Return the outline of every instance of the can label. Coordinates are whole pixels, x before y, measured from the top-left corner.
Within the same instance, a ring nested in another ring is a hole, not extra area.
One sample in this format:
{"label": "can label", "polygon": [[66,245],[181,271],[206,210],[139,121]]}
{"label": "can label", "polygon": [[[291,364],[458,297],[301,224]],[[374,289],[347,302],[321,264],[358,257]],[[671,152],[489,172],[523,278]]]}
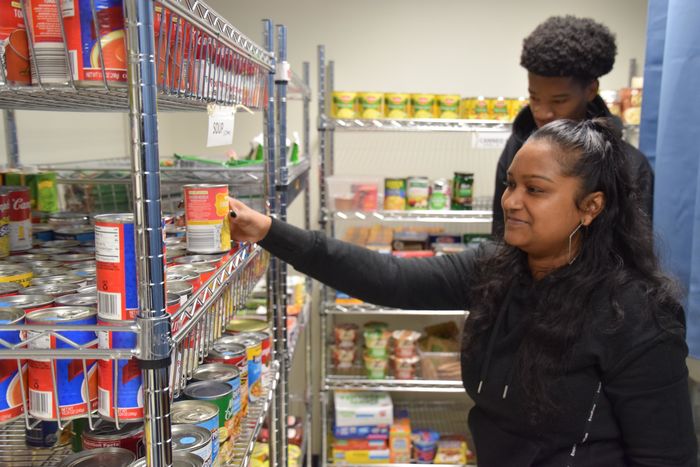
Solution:
{"label": "can label", "polygon": [[[67,82],[69,73],[65,53],[65,48],[61,32],[60,17],[58,0],[27,0],[25,6],[34,44],[33,52],[30,48],[30,58],[35,66],[31,67],[31,82],[38,84],[40,79],[41,83],[48,84],[59,84]],[[40,76],[36,76],[35,69],[37,69]]]}
{"label": "can label", "polygon": [[9,256],[10,252],[10,196],[6,193],[0,193],[0,258]]}
{"label": "can label", "polygon": [[[59,417],[55,408],[58,404],[61,419],[79,418],[84,416],[97,405],[97,366],[95,360],[62,360],[53,361],[35,360],[29,360],[28,368],[29,412],[34,417],[44,420],[55,420]],[[52,335],[39,338],[34,340],[29,344],[29,348],[42,349],[60,349],[73,347]],[[64,331],[61,335],[78,344],[86,344],[95,340],[95,333],[86,331]],[[95,316],[86,319],[70,322],[71,325],[82,325],[95,324]],[[53,397],[57,393],[58,401]],[[53,382],[55,376],[56,388]]]}
{"label": "can label", "polygon": [[240,388],[239,392],[240,396],[240,403],[238,422],[239,427],[244,417],[247,416],[248,410],[248,388],[249,386],[247,353],[236,356],[229,356],[220,358],[216,356],[210,355],[206,358],[206,363],[222,363],[234,366],[239,370],[239,384]]}
{"label": "can label", "polygon": [[[23,401],[26,400],[26,393],[22,391],[22,383],[23,381],[25,390],[27,386],[27,366],[25,360],[20,360],[18,365],[17,359],[0,359],[0,423],[8,422],[15,419],[24,413]],[[0,331],[0,339],[11,345],[15,345],[21,343],[21,338],[20,331]],[[23,324],[24,318],[20,321],[11,323],[13,324]],[[6,322],[0,322],[0,324],[11,324]]]}
{"label": "can label", "polygon": [[[73,67],[73,80],[87,82],[94,82],[127,83],[127,62],[122,0],[62,0],[62,10],[64,26]],[[94,20],[91,7],[93,1],[97,23]],[[104,64],[104,75],[102,69]]]}
{"label": "can label", "polygon": [[9,193],[9,234],[10,251],[24,251],[32,248],[31,204],[30,191],[27,187],[17,187]]}
{"label": "can label", "polygon": [[332,95],[332,114],[335,118],[344,119],[357,118],[358,98],[357,93],[353,92],[334,91]]}
{"label": "can label", "polygon": [[428,208],[428,202],[430,189],[428,177],[408,177],[406,184],[406,189],[408,209],[419,210]]}
{"label": "can label", "polygon": [[406,209],[406,179],[399,179],[387,178],[385,181],[385,187],[384,210],[402,210]]}
{"label": "can label", "polygon": [[[102,359],[98,361],[98,410],[101,416],[114,420],[118,416],[119,420],[141,420],[143,416],[143,396],[141,371],[135,358],[118,360],[108,359]],[[136,349],[137,341],[136,333],[130,332],[98,331],[98,349]],[[99,325],[109,326],[111,324],[100,320]],[[128,324],[117,322],[116,324]]]}
{"label": "can label", "polygon": [[187,233],[187,249],[192,252],[209,253],[225,252],[231,250],[231,240],[227,216],[228,212],[228,185],[212,185],[210,186],[186,186],[184,191]]}
{"label": "can label", "polygon": [[[7,83],[13,85],[30,85],[30,75],[28,41],[20,2],[13,0],[0,0],[0,59],[5,66]],[[3,77],[0,75],[0,84],[4,84]]]}
{"label": "can label", "polygon": [[414,118],[433,118],[437,116],[437,108],[435,95],[429,94],[411,94],[411,101]]}
{"label": "can label", "polygon": [[[26,272],[22,272],[17,274],[9,275],[0,275],[0,282],[12,282],[20,284],[23,287],[28,287],[30,286],[33,275],[32,271],[28,270]],[[33,312],[36,309],[32,309]],[[37,309],[41,308],[36,308]]]}
{"label": "can label", "polygon": [[258,344],[247,346],[248,369],[248,380],[249,388],[248,395],[250,403],[261,399],[263,390],[262,383],[262,343],[256,343]]}
{"label": "can label", "polygon": [[452,200],[452,210],[472,210],[474,175],[471,173],[455,173],[453,181]]}
{"label": "can label", "polygon": [[439,118],[446,119],[455,119],[459,118],[460,114],[460,103],[461,95],[438,95],[437,98],[439,113]]}
{"label": "can label", "polygon": [[138,312],[138,283],[137,279],[134,228],[133,223],[113,223],[101,221],[97,221],[95,226],[96,268],[97,283],[98,317],[110,320],[133,320]]}
{"label": "can label", "polygon": [[140,431],[132,435],[126,435],[125,437],[118,439],[102,439],[91,436],[87,433],[83,432],[82,437],[82,447],[84,450],[93,449],[115,447],[126,449],[134,453],[139,458],[145,454],[145,448],[143,442],[143,432]]}
{"label": "can label", "polygon": [[385,94],[387,117],[394,119],[402,119],[410,117],[410,94],[391,93]]}

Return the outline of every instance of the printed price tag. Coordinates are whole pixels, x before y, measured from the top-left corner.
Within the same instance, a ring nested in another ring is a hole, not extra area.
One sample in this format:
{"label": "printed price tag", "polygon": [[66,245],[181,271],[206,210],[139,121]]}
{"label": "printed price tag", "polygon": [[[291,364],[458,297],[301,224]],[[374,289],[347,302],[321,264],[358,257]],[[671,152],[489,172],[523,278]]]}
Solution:
{"label": "printed price tag", "polygon": [[208,126],[207,147],[231,145],[233,141],[233,136],[236,108],[227,106],[221,106],[209,103],[208,108],[209,122]]}
{"label": "printed price tag", "polygon": [[510,136],[510,132],[475,132],[472,141],[472,148],[477,149],[503,149],[507,141]]}

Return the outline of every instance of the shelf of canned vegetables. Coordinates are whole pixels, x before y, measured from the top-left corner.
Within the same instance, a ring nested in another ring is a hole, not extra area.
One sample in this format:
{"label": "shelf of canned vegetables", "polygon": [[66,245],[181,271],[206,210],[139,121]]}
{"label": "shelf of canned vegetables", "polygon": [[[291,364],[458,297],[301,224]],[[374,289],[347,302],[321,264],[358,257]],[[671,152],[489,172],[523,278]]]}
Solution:
{"label": "shelf of canned vegetables", "polygon": [[[3,173],[0,191],[0,464],[17,466],[62,465],[145,465],[144,414],[145,383],[140,362],[141,340],[167,338],[168,334],[145,335],[139,311],[140,238],[150,240],[161,231],[143,233],[131,210],[144,199],[133,199],[127,187],[143,175],[144,168],[132,163],[134,177],[124,160],[88,181],[73,170],[39,171],[14,170]],[[9,3],[0,23],[0,108],[87,111],[130,111],[133,125],[144,130],[146,112],[135,107],[135,98],[145,108],[156,105],[155,96],[136,95],[141,77],[128,75],[126,59],[136,60],[141,74],[155,71],[159,110],[202,110],[211,102],[261,110],[267,105],[269,73],[273,71],[273,54],[255,44],[199,0],[42,2],[25,0]],[[271,336],[267,323],[242,316],[249,296],[267,269],[269,256],[255,245],[231,243],[227,220],[229,184],[234,179],[261,192],[264,171],[259,167],[226,170],[202,168],[186,181],[178,168],[165,169],[165,180],[180,184],[166,193],[176,203],[184,199],[184,211],[162,215],[163,253],[148,256],[149,265],[162,260],[166,312],[172,334],[167,340],[169,375],[170,414],[151,414],[170,418],[174,466],[246,465],[274,394],[280,367],[270,356]],[[85,203],[85,192],[65,192],[57,184],[72,186],[87,181],[104,189],[96,191],[119,201],[110,206]],[[154,64],[135,53],[149,45],[143,33],[153,31]],[[156,140],[148,131],[132,131],[132,137]],[[308,171],[308,165],[297,169],[299,177]],[[271,24],[266,22],[266,37],[271,36]],[[205,180],[219,183],[184,185]],[[140,281],[150,281],[151,268]]]}

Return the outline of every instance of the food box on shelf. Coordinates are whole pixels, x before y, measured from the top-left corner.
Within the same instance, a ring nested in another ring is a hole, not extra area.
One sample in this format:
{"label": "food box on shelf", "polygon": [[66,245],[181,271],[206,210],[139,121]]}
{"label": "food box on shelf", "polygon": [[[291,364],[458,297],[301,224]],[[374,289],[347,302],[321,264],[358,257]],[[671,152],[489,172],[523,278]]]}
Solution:
{"label": "food box on shelf", "polygon": [[421,374],[424,379],[435,380],[461,380],[460,356],[459,352],[427,352],[419,349],[418,353],[420,360]]}
{"label": "food box on shelf", "polygon": [[335,175],[327,178],[328,198],[328,209],[336,211],[375,211],[383,206],[384,192],[383,186],[384,182],[383,178],[374,176],[364,175]]}
{"label": "food box on shelf", "polygon": [[347,439],[362,438],[372,440],[389,440],[390,425],[379,425],[357,426],[338,426],[334,423],[333,430],[333,436],[337,439]]}
{"label": "food box on shelf", "polygon": [[342,465],[345,464],[377,464],[388,463],[390,459],[390,453],[389,449],[377,450],[339,450],[333,449],[332,452],[334,463]]}
{"label": "food box on shelf", "polygon": [[335,416],[335,425],[338,427],[355,427],[362,426],[391,425],[393,422],[393,407],[392,400],[389,394],[385,392],[366,392],[336,391],[334,394]]}

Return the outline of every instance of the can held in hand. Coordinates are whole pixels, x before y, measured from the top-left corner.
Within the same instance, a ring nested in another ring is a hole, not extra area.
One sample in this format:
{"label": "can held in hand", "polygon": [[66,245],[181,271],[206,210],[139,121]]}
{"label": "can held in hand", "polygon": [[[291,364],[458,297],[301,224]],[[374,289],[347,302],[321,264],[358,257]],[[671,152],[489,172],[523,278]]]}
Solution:
{"label": "can held in hand", "polygon": [[[108,420],[133,421],[143,419],[143,402],[142,379],[141,371],[135,358],[118,360],[108,359],[99,359],[98,364],[98,411],[102,417]],[[137,336],[135,332],[112,331],[98,331],[98,349],[135,349],[137,344]],[[120,326],[134,324],[130,321],[112,321],[99,318],[98,324],[107,328],[111,326]]]}
{"label": "can held in hand", "polygon": [[196,185],[185,185],[184,190],[187,236],[187,250],[196,253],[215,253],[226,252],[231,249],[231,240],[228,219],[228,185],[194,184]]}
{"label": "can held in hand", "polygon": [[[65,420],[87,416],[88,411],[93,409],[97,402],[97,370],[95,360],[70,360],[64,359],[52,361],[51,360],[28,360],[29,414],[41,420],[56,420],[60,418]],[[85,307],[55,307],[36,311],[26,317],[27,324],[55,325],[59,328],[63,325],[96,325],[96,313],[94,309]],[[74,347],[53,336],[43,336],[30,342],[28,348],[41,349],[61,349]],[[79,345],[86,345],[96,340],[95,333],[90,331],[61,331],[60,335]],[[28,339],[38,333],[30,330]],[[53,397],[57,393],[58,401]],[[88,348],[95,348],[94,344]]]}
{"label": "can held in hand", "polygon": [[212,436],[210,431],[206,428],[190,424],[179,424],[172,426],[172,450],[175,452],[185,452],[194,454],[203,459],[203,466],[208,467],[212,465]]}
{"label": "can held in hand", "polygon": [[92,430],[87,425],[81,435],[83,449],[87,450],[112,447],[125,449],[131,452],[138,458],[145,454],[145,450],[143,442],[144,428],[143,423],[128,423],[124,424],[118,429],[114,423],[104,420],[99,420]]}
{"label": "can held in hand", "polygon": [[212,463],[216,460],[218,456],[220,443],[219,436],[219,409],[217,405],[210,402],[198,400],[184,400],[173,403],[171,410],[171,420],[173,425],[190,424],[204,428],[210,431],[212,443]]}
{"label": "can held in hand", "polygon": [[[26,400],[27,372],[26,361],[14,359],[0,359],[0,424],[14,420],[24,413],[23,401]],[[24,311],[18,308],[0,308],[0,325],[19,325],[24,323],[25,317]],[[22,341],[20,331],[0,331],[0,339],[11,345],[18,344]]]}
{"label": "can held in hand", "polygon": [[[78,86],[102,86],[104,81],[111,85],[120,85],[125,86],[127,81],[127,61],[122,0],[72,0],[63,4],[63,21],[66,34],[66,40],[69,53],[76,58],[73,63],[73,78]],[[91,5],[94,1],[94,18]],[[104,65],[104,74],[102,69]]]}
{"label": "can held in hand", "polygon": [[95,258],[97,262],[97,285],[98,313],[100,317],[109,320],[133,320],[138,312],[138,291],[137,270],[133,214],[107,214],[95,216],[95,239],[96,249]]}
{"label": "can held in hand", "polygon": [[14,252],[27,250],[32,248],[31,200],[30,188],[21,186],[4,187],[4,192],[8,193],[10,206],[9,217],[10,251]]}

